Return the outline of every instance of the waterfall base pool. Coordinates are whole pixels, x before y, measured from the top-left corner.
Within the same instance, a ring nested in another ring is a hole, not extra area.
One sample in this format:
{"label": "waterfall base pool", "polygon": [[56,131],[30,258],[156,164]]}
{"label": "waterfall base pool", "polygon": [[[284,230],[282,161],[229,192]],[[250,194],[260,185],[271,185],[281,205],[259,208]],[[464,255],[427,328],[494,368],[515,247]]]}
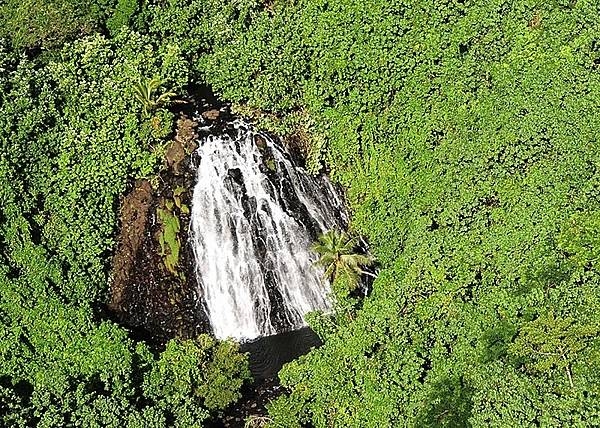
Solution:
{"label": "waterfall base pool", "polygon": [[254,341],[241,344],[241,351],[249,353],[250,368],[255,381],[245,384],[241,390],[242,397],[236,403],[229,407],[219,419],[205,422],[206,428],[244,428],[247,417],[268,416],[266,406],[273,400],[285,393],[285,388],[281,387],[277,375],[283,365],[309,352],[311,348],[321,346],[322,342],[310,328],[306,327],[301,329],[259,338]]}
{"label": "waterfall base pool", "polygon": [[289,362],[309,352],[311,348],[320,346],[322,343],[318,336],[310,328],[306,327],[298,330],[286,332],[260,338],[251,342],[243,343],[240,348],[241,352],[249,352],[249,359],[250,369],[255,380],[274,378],[285,363]]}

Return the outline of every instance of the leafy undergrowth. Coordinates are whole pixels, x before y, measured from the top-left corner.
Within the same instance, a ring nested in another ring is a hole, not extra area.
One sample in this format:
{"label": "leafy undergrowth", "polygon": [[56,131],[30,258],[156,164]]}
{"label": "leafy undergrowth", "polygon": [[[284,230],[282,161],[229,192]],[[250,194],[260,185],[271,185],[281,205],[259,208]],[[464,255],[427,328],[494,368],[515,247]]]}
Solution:
{"label": "leafy undergrowth", "polygon": [[352,228],[367,237],[382,268],[371,295],[354,317],[337,317],[333,329],[323,317],[314,317],[315,328],[325,333],[325,346],[285,367],[280,376],[292,393],[271,406],[272,426],[298,427],[308,423],[317,427],[435,426],[587,426],[599,423],[599,284],[596,241],[598,226],[600,68],[598,5],[595,1],[508,2],[502,1],[344,1],[307,0],[296,2],[275,2],[274,9],[254,13],[247,28],[202,58],[199,66],[217,91],[227,98],[276,113],[306,110],[314,123],[312,131],[326,139],[325,160],[335,178],[346,187],[353,212]]}
{"label": "leafy undergrowth", "polygon": [[[5,333],[0,342],[0,408],[5,425],[198,426],[213,410],[236,397],[237,380],[247,375],[234,352],[203,352],[204,341],[172,345],[162,357],[152,357],[145,344],[132,342],[123,329],[104,319],[97,308],[105,295],[117,201],[129,180],[154,174],[174,117],[162,107],[149,122],[133,94],[133,85],[143,79],[160,79],[166,92],[180,94],[185,84],[207,81],[223,98],[243,104],[247,111],[267,111],[275,127],[300,126],[295,132],[313,136],[310,166],[325,165],[346,190],[353,213],[352,232],[366,236],[381,268],[371,294],[360,310],[347,309],[343,317],[311,316],[326,345],[284,368],[280,377],[291,393],[271,405],[270,424],[281,427],[480,426],[600,426],[598,326],[600,322],[598,251],[600,96],[599,6],[595,0],[516,0],[414,1],[354,0],[242,1],[192,0],[138,3],[122,0],[107,13],[76,11],[65,1],[67,24],[56,36],[52,20],[30,36],[18,31],[11,43],[0,43],[0,322]],[[202,370],[217,370],[217,391],[200,388],[186,356],[200,355]],[[14,29],[32,17],[13,0],[0,8]],[[23,43],[30,48],[59,44],[56,50],[26,57],[14,49]],[[163,376],[184,381],[171,385],[149,385]],[[225,384],[233,387],[219,400],[208,399]],[[109,28],[111,38],[94,34],[95,26]],[[85,32],[92,35],[61,45]],[[231,349],[215,343],[211,349]]]}
{"label": "leafy undergrowth", "polygon": [[147,76],[156,76],[169,91],[181,93],[189,78],[189,61],[177,46],[155,43],[152,38],[125,29],[111,39],[97,33],[68,43],[39,57],[23,54],[0,40],[0,331],[0,426],[64,427],[69,426],[135,427],[198,426],[239,397],[240,384],[249,377],[246,357],[238,353],[236,344],[205,338],[171,341],[163,352],[131,338],[129,332],[108,319],[104,310],[120,197],[135,179],[154,176],[162,162],[167,138],[174,130],[174,115],[160,104],[153,108],[151,119],[134,95],[134,85]]}

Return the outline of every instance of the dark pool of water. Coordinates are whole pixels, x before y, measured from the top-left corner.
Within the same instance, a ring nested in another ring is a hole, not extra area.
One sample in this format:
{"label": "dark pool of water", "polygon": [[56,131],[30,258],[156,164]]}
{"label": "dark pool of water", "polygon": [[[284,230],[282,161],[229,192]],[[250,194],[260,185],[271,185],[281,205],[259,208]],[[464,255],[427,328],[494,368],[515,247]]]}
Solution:
{"label": "dark pool of water", "polygon": [[289,362],[309,352],[311,348],[320,346],[322,343],[317,335],[310,328],[306,327],[295,331],[287,332],[260,338],[252,342],[242,344],[240,348],[242,352],[249,352],[249,359],[250,369],[255,380],[274,378],[285,363]]}
{"label": "dark pool of water", "polygon": [[298,330],[260,338],[252,342],[241,344],[240,351],[249,353],[249,359],[250,369],[254,378],[252,383],[244,385],[241,390],[242,397],[222,414],[219,420],[211,420],[204,425],[208,428],[243,428],[245,420],[250,416],[263,416],[267,415],[266,405],[274,399],[282,395],[285,391],[279,384],[277,374],[284,364],[293,360],[309,352],[311,348],[321,346],[322,343],[316,334],[308,327]]}

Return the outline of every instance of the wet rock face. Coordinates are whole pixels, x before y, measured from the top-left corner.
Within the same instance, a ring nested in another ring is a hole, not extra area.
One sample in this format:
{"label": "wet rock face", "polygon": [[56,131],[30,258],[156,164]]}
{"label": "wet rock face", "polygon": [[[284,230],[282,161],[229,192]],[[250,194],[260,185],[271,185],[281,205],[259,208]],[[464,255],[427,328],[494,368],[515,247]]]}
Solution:
{"label": "wet rock face", "polygon": [[148,181],[143,180],[136,183],[131,191],[124,199],[122,203],[120,217],[122,225],[118,249],[113,260],[113,267],[112,286],[110,298],[108,305],[110,310],[116,312],[121,311],[127,289],[127,285],[131,282],[138,253],[142,248],[148,218],[148,214],[153,198],[153,191]]}
{"label": "wet rock face", "polygon": [[[120,229],[117,250],[113,260],[112,275],[108,308],[113,317],[122,324],[132,329],[135,334],[159,347],[172,337],[192,338],[201,333],[211,331],[203,309],[194,273],[193,253],[188,241],[189,212],[180,207],[189,207],[194,179],[194,172],[190,162],[190,155],[196,148],[196,123],[183,114],[177,122],[177,134],[168,147],[165,160],[166,168],[160,175],[158,189],[153,189],[148,181],[139,181],[123,199],[121,208]],[[171,206],[170,210],[177,218],[181,225],[177,238],[180,245],[179,258],[175,272],[167,268],[159,238],[164,232],[158,212],[166,209],[165,205]]]}
{"label": "wet rock face", "polygon": [[182,163],[197,147],[196,139],[197,135],[195,130],[197,126],[196,122],[186,116],[181,116],[177,122],[177,130],[175,138],[171,142],[168,147],[165,156],[165,158],[168,168],[172,170],[175,175],[179,175],[182,173],[181,168]]}
{"label": "wet rock face", "polygon": [[[196,256],[197,246],[206,239],[199,233],[195,244],[190,233],[192,200],[199,166],[202,161],[198,143],[211,136],[229,137],[237,153],[245,143],[239,140],[239,122],[232,117],[228,107],[202,100],[194,106],[201,111],[189,111],[178,118],[175,136],[167,148],[164,168],[156,182],[159,188],[153,189],[148,182],[138,182],[123,200],[117,251],[114,259],[108,308],[117,321],[129,327],[146,340],[161,345],[174,336],[188,338],[212,330],[208,318],[208,296],[197,270],[200,264]],[[262,278],[264,295],[271,305],[261,322],[272,325],[269,334],[300,326],[302,314],[295,310],[289,311],[290,291],[281,292],[280,288],[313,267],[312,261],[303,267],[297,267],[300,252],[305,251],[323,230],[332,227],[345,227],[345,207],[326,177],[314,177],[296,170],[300,164],[292,153],[284,151],[277,140],[267,133],[251,132],[248,155],[258,162],[254,176],[261,176],[269,202],[265,203],[265,196],[253,197],[248,187],[257,183],[248,182],[248,171],[240,166],[229,165],[222,176],[222,183],[239,203],[239,210],[247,221],[251,242],[244,246],[236,231],[239,226],[229,214],[218,228],[231,231],[233,252],[254,252],[257,276]],[[174,227],[179,251],[175,268],[171,257],[166,263],[165,252],[172,254],[172,245],[166,245],[165,223],[172,220],[174,214],[180,227]],[[294,257],[284,262],[272,255],[282,253],[274,249],[274,241],[293,247]],[[294,219],[281,236],[275,237],[273,230],[279,228],[282,216]],[[254,296],[243,306],[265,311]],[[234,257],[228,265],[233,270],[241,262]],[[311,291],[310,299],[321,299],[322,292]],[[217,209],[208,207],[200,217],[205,217]],[[211,200],[217,192],[210,191],[206,197]],[[219,157],[213,166],[218,167],[223,162]],[[231,210],[224,207],[219,209],[226,214]],[[231,281],[220,281],[231,286]]]}
{"label": "wet rock face", "polygon": [[255,135],[257,136],[254,136],[254,141],[258,149],[262,152],[264,152],[267,148],[268,147],[265,138],[259,135]]}
{"label": "wet rock face", "polygon": [[[211,331],[196,278],[193,251],[189,242],[188,229],[191,214],[179,205],[191,206],[192,192],[195,180],[194,154],[199,136],[209,127],[224,133],[231,132],[231,115],[228,107],[217,100],[207,88],[192,88],[192,98],[179,113],[174,137],[167,147],[164,160],[166,168],[159,174],[158,187],[154,190],[148,181],[137,182],[122,201],[117,249],[113,259],[110,289],[107,307],[111,316],[118,322],[132,329],[135,335],[159,347],[175,336],[189,338]],[[158,210],[165,210],[165,204],[178,205],[170,209],[176,215],[181,226],[177,238],[180,245],[179,259],[175,274],[165,266],[164,253],[159,241],[162,230]],[[231,175],[232,181],[237,178],[234,170]]]}

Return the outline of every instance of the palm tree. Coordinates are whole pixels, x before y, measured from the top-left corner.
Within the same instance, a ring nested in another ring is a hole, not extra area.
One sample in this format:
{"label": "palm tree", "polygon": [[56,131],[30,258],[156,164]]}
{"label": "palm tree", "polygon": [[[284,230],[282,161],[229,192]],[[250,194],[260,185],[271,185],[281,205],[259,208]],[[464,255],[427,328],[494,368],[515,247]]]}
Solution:
{"label": "palm tree", "polygon": [[164,83],[159,79],[154,78],[146,80],[141,80],[137,83],[133,85],[133,92],[136,99],[142,104],[145,116],[149,117],[151,113],[158,108],[170,102],[175,93],[171,92],[165,92],[158,96],[155,96],[155,91]]}
{"label": "palm tree", "polygon": [[375,261],[373,256],[366,254],[361,254],[357,252],[358,247],[356,238],[351,237],[347,233],[335,230],[330,230],[319,237],[317,242],[312,247],[315,252],[320,256],[317,263],[325,268],[324,276],[332,282],[337,278],[344,278],[348,280],[349,286],[356,288],[360,282],[361,274],[377,277],[373,274],[362,269],[365,267],[369,267],[373,265]]}

